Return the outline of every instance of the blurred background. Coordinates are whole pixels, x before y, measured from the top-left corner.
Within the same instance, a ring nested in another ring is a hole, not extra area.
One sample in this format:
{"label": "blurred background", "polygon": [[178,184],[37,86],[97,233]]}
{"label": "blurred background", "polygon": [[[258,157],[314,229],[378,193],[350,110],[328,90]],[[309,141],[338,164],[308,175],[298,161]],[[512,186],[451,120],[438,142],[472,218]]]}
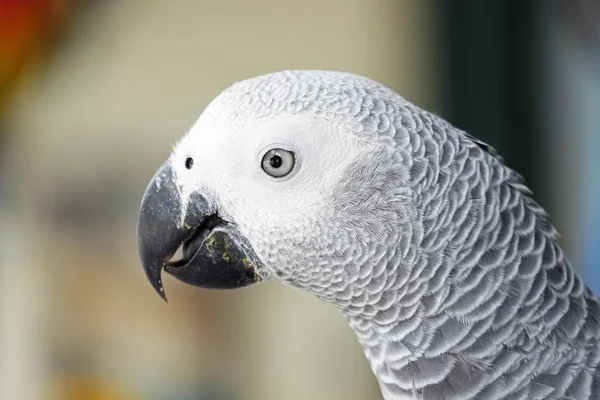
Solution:
{"label": "blurred background", "polygon": [[524,175],[539,202],[550,211],[570,259],[591,288],[600,294],[600,3],[596,0],[503,1],[363,0],[247,1],[69,0],[0,0],[0,400],[60,399],[127,400],[381,399],[378,388],[357,342],[343,319],[331,308],[309,295],[273,282],[231,292],[198,290],[167,278],[168,306],[152,291],[137,260],[135,226],[139,202],[148,181],[170,151],[170,146],[189,128],[211,99],[234,81],[282,69],[312,68],[348,71],[369,76],[498,148],[509,165]]}

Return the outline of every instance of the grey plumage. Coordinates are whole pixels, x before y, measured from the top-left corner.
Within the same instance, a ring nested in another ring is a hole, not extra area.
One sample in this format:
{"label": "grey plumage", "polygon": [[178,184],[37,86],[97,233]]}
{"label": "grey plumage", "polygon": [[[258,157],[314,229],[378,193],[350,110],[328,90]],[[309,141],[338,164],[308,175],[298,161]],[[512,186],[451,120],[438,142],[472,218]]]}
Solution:
{"label": "grey plumage", "polygon": [[[250,123],[258,125],[275,117],[300,116],[308,121],[322,121],[344,132],[353,132],[363,152],[351,160],[333,187],[323,187],[324,197],[307,204],[311,212],[293,208],[294,196],[289,197],[290,210],[284,215],[247,199],[233,185],[206,181],[200,186],[210,193],[222,217],[239,225],[240,230],[249,240],[265,268],[258,271],[263,277],[278,277],[284,283],[309,291],[334,305],[347,319],[364,349],[386,399],[600,399],[600,303],[573,271],[558,242],[547,213],[534,201],[522,178],[505,165],[494,149],[368,78],[328,71],[288,71],[262,76],[235,84],[212,102],[188,136],[198,135],[198,141],[184,141],[175,150],[173,160],[183,157],[189,143],[200,143],[200,132],[216,126],[234,136]],[[328,170],[313,174],[320,178]]]}

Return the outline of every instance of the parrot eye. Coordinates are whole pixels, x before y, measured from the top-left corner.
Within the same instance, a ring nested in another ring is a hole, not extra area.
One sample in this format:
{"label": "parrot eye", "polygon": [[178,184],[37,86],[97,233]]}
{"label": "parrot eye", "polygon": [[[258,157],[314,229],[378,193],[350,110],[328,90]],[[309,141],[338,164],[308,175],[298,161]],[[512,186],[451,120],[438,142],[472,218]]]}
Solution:
{"label": "parrot eye", "polygon": [[192,168],[194,163],[194,162],[193,158],[189,157],[188,157],[185,162],[185,166],[188,170]]}
{"label": "parrot eye", "polygon": [[262,169],[272,177],[279,178],[286,176],[291,172],[295,164],[295,160],[294,153],[283,149],[277,148],[269,151],[263,156],[262,163]]}

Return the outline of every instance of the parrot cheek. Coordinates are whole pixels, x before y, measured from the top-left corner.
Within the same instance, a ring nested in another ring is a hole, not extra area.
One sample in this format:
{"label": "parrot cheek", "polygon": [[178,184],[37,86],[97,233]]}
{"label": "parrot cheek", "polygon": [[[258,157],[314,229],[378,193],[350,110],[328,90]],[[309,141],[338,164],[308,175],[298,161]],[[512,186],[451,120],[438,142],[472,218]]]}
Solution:
{"label": "parrot cheek", "polygon": [[[139,255],[148,279],[153,287],[162,298],[166,300],[161,277],[162,270],[188,284],[205,288],[226,289],[243,287],[261,280],[258,271],[262,269],[262,265],[249,243],[239,232],[235,225],[221,219],[208,200],[200,193],[194,191],[184,205],[177,181],[170,161],[167,161],[157,172],[148,187],[142,201],[137,226]],[[177,261],[169,261],[181,246],[183,258]]]}

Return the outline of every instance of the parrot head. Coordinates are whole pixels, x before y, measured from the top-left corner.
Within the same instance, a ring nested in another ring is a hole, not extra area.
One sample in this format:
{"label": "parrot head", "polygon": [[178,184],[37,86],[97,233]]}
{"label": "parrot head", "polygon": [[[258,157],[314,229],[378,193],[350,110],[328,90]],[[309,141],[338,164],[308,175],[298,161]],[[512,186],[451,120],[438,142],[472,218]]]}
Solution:
{"label": "parrot head", "polygon": [[[350,74],[319,71],[286,71],[253,78],[234,85],[215,98],[152,179],[143,198],[138,221],[139,248],[142,264],[153,287],[165,298],[161,278],[162,271],[190,284],[208,288],[238,288],[271,278],[308,291],[335,306],[345,316],[361,343],[386,399],[413,398],[599,398],[593,377],[598,370],[600,304],[571,268],[557,242],[558,236],[543,208],[536,203],[520,175],[506,166],[496,150],[371,80]],[[182,259],[171,260],[181,246]]]}
{"label": "parrot head", "polygon": [[[383,257],[395,257],[382,249],[391,242],[397,243],[399,219],[410,216],[410,193],[406,188],[408,164],[401,151],[390,151],[390,137],[373,134],[384,127],[389,131],[396,125],[388,116],[390,107],[398,107],[398,95],[370,80],[350,74],[318,71],[286,71],[254,78],[234,84],[212,101],[186,135],[175,145],[172,153],[150,182],[142,201],[138,221],[138,240],[141,262],[153,287],[166,300],[160,275],[163,271],[186,283],[201,287],[222,289],[243,287],[266,279],[277,278],[290,285],[311,290],[322,297],[343,296],[365,262],[379,263]],[[182,258],[171,260],[180,246]]]}

